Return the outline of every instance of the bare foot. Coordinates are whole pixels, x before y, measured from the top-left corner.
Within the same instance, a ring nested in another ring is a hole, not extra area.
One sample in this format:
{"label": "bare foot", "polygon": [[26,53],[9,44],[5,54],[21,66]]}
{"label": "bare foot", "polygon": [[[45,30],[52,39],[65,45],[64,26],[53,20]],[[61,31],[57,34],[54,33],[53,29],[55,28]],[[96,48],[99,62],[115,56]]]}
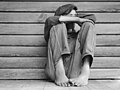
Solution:
{"label": "bare foot", "polygon": [[65,73],[65,69],[64,68],[62,59],[60,57],[60,59],[57,64],[56,66],[55,77],[56,75],[55,83],[59,86],[71,86],[69,84],[69,80],[66,75]]}
{"label": "bare foot", "polygon": [[58,75],[60,76],[56,77],[55,83],[57,84],[55,85],[62,86],[66,86],[64,87],[70,86],[69,83],[69,79],[64,75]]}
{"label": "bare foot", "polygon": [[90,75],[90,70],[89,61],[89,57],[86,57],[84,60],[83,66],[81,72],[81,74],[76,78],[70,79],[70,82],[73,84],[71,85],[78,86],[84,86],[88,84],[88,80]]}
{"label": "bare foot", "polygon": [[70,79],[70,81],[72,84],[72,86],[84,86],[88,84],[88,80],[89,76],[87,75],[81,75],[77,78]]}

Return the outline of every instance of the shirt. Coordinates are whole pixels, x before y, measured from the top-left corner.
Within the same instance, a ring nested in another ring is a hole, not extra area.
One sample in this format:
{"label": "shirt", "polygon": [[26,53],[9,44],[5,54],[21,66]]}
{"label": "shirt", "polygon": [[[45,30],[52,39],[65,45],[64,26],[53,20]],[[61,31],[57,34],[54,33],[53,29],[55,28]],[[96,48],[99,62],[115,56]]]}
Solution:
{"label": "shirt", "polygon": [[[52,26],[62,23],[59,21],[59,17],[61,16],[50,16],[52,17],[48,17],[45,22],[44,31],[44,37],[47,42],[48,42],[50,30],[52,27]],[[95,24],[96,18],[94,14],[79,14],[78,12],[77,17],[78,17],[92,20]]]}

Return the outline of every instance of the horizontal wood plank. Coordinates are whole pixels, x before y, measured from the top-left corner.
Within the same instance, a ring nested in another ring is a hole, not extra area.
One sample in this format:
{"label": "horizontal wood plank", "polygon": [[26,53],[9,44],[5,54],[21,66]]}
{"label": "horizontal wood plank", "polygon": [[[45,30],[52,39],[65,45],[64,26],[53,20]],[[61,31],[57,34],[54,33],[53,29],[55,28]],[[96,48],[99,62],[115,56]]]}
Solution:
{"label": "horizontal wood plank", "polygon": [[[46,79],[46,75],[45,74],[44,69],[0,69],[0,79]],[[107,79],[120,79],[119,75],[120,77],[120,69],[92,69],[91,72],[90,79],[104,79],[102,78]]]}
{"label": "horizontal wood plank", "polygon": [[12,69],[19,68],[24,68],[22,69],[27,68],[44,68],[47,60],[47,57],[0,57],[0,68],[14,68]]}
{"label": "horizontal wood plank", "polygon": [[120,34],[120,24],[96,24],[95,26],[96,34],[114,34],[112,35],[116,34]]}
{"label": "horizontal wood plank", "polygon": [[2,46],[4,47],[0,47],[0,56],[46,56],[47,52],[46,51],[46,47],[6,47]]}
{"label": "horizontal wood plank", "polygon": [[35,35],[40,34],[44,34],[44,24],[0,24],[0,34],[3,34],[1,35],[6,34],[13,34],[11,35],[15,34],[13,35],[20,34],[37,34]]}
{"label": "horizontal wood plank", "polygon": [[116,79],[114,78],[119,79],[120,77],[120,69],[92,69],[91,72],[91,74],[90,78],[103,78],[104,79],[111,78]]}
{"label": "horizontal wood plank", "polygon": [[44,69],[0,69],[0,79],[45,79],[46,78],[45,74]]}
{"label": "horizontal wood plank", "polygon": [[[15,22],[20,23],[18,22],[26,23],[24,22],[28,23],[26,22],[30,23],[31,21],[31,23],[35,22],[33,23],[37,22],[35,23],[44,22],[45,22],[46,18],[54,15],[52,14],[54,13],[0,13],[0,22],[4,22],[8,23],[9,22]],[[116,22],[114,23],[119,22],[120,22],[120,13],[92,13],[95,14],[97,21],[95,22]]]}
{"label": "horizontal wood plank", "polygon": [[120,47],[96,47],[95,52],[95,56],[104,56],[102,57],[111,56],[109,57],[115,56],[113,57],[117,56],[120,56],[120,52],[119,51]]}
{"label": "horizontal wood plank", "polygon": [[96,41],[96,45],[101,45],[106,46],[104,45],[112,46],[110,45],[115,46],[120,45],[120,35],[99,35],[95,38],[97,38]]}
{"label": "horizontal wood plank", "polygon": [[[45,65],[47,61],[47,57],[0,57],[0,68],[5,69],[19,69],[22,68],[20,69],[24,68],[22,69],[32,68],[30,69],[37,68],[45,68]],[[93,64],[92,63],[92,68],[103,68],[101,69],[110,68],[120,68],[120,57],[94,57]]]}
{"label": "horizontal wood plank", "polygon": [[[45,40],[43,35],[0,35],[0,46],[26,46],[24,45],[29,46],[47,46],[47,44]],[[115,46],[120,45],[120,35],[99,35],[95,36],[97,37],[96,41],[96,45],[103,46],[112,46],[110,45]]]}
{"label": "horizontal wood plank", "polygon": [[30,36],[26,35],[16,35],[18,36],[14,35],[16,36],[12,35],[0,35],[0,45],[4,46],[5,45],[6,46],[11,45],[9,46],[13,45],[22,46],[26,45],[31,46],[46,46],[46,42],[43,35],[38,35],[40,36],[36,35],[28,35]]}
{"label": "horizontal wood plank", "polygon": [[[1,35],[5,34],[9,35],[10,34],[14,35],[18,34],[23,35],[29,34],[30,35],[35,35],[33,34],[37,35],[40,34],[44,34],[44,24],[0,24],[0,34],[3,34]],[[120,34],[120,24],[96,24],[95,26],[96,34]]]}
{"label": "horizontal wood plank", "polygon": [[93,61],[92,68],[120,68],[120,57],[94,57]]}
{"label": "horizontal wood plank", "polygon": [[[47,51],[46,47],[24,47],[26,46],[22,47],[19,47],[15,46],[17,47],[13,46],[15,47],[5,46],[1,46],[0,49],[0,56],[17,56],[15,57],[22,56],[20,57],[25,56],[46,56],[47,55]],[[109,57],[115,56],[113,57],[117,56],[120,56],[120,47],[96,47],[95,52],[95,56],[101,56],[108,57],[111,56]]]}
{"label": "horizontal wood plank", "polygon": [[78,8],[78,10],[83,11],[116,11],[116,12],[120,10],[120,2],[111,2],[113,3],[106,1],[108,2],[0,2],[0,11],[55,11],[59,6],[70,3],[73,4],[75,4]]}

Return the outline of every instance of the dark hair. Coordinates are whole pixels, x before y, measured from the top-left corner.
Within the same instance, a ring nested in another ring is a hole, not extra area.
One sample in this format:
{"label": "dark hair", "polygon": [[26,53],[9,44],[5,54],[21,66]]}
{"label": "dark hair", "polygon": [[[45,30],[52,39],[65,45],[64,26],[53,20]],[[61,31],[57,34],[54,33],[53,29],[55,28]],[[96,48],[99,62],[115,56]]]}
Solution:
{"label": "dark hair", "polygon": [[76,6],[73,4],[65,4],[67,5],[63,5],[59,7],[58,8],[55,12],[55,16],[66,15],[70,13],[71,11],[71,10],[75,9],[73,10],[77,10],[77,6]]}

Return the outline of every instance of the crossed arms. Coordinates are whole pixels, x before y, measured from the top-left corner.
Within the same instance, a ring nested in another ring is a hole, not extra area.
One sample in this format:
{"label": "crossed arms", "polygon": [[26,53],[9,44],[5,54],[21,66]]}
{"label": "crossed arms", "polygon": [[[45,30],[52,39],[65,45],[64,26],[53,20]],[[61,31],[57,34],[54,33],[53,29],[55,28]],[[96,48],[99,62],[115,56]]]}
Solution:
{"label": "crossed arms", "polygon": [[79,14],[75,17],[67,16],[52,16],[47,18],[45,22],[44,33],[45,40],[48,41],[50,29],[52,28],[52,26],[56,25],[63,22],[74,22],[78,24],[80,27],[82,23],[86,22],[90,22],[94,24],[95,24],[96,18],[94,14],[86,14],[88,15],[83,14]]}

